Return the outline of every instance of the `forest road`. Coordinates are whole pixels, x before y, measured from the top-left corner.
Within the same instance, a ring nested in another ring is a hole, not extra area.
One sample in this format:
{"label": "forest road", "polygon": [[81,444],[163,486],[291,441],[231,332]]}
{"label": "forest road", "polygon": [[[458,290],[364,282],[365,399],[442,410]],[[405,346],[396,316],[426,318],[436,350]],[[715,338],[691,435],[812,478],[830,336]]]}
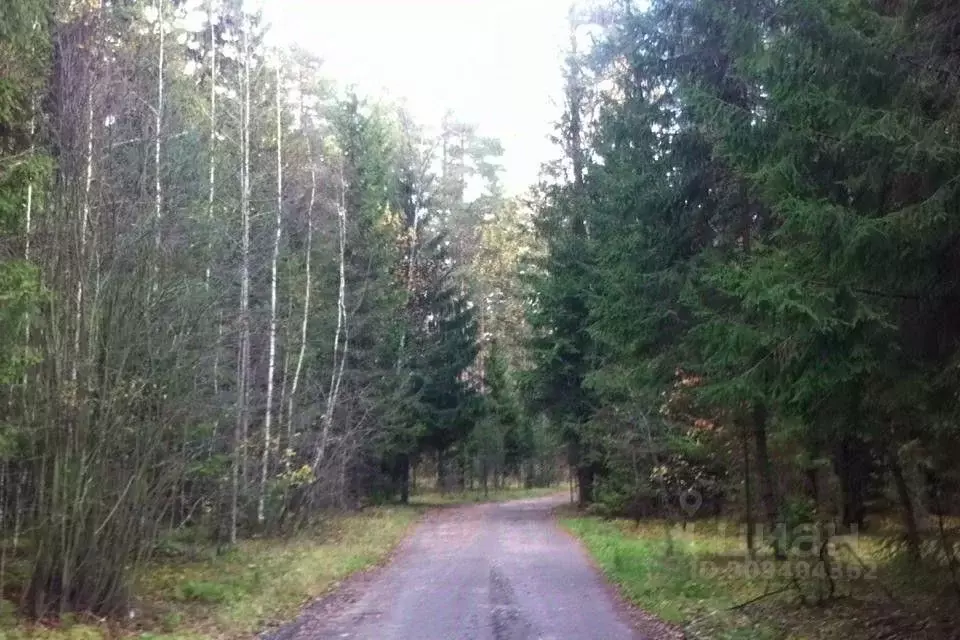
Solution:
{"label": "forest road", "polygon": [[328,639],[395,640],[650,640],[634,631],[625,608],[597,573],[579,544],[557,526],[550,511],[567,499],[563,495],[547,498],[440,509],[428,515],[399,548],[389,565],[349,581],[338,591],[307,609],[296,622],[264,636],[264,640],[324,640]]}

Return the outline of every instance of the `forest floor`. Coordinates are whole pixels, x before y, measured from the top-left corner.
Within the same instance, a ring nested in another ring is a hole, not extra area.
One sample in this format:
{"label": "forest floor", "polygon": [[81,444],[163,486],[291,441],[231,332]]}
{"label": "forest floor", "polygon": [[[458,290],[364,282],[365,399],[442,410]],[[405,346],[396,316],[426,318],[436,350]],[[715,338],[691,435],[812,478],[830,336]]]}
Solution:
{"label": "forest floor", "polygon": [[194,545],[183,539],[167,540],[156,560],[146,567],[135,588],[135,602],[130,619],[121,622],[74,619],[47,621],[37,624],[19,624],[10,616],[0,620],[0,640],[100,640],[104,638],[139,638],[143,640],[202,640],[252,637],[260,630],[292,619],[306,603],[326,593],[351,574],[382,562],[424,511],[418,507],[374,507],[355,514],[329,516],[316,528],[287,539],[255,539],[242,541],[234,548],[218,555],[215,548]]}
{"label": "forest floor", "polygon": [[289,538],[260,538],[241,541],[234,549],[218,554],[215,547],[190,539],[190,531],[163,541],[155,557],[136,582],[132,617],[124,621],[107,621],[74,617],[30,623],[17,619],[12,603],[0,599],[0,640],[102,640],[106,638],[138,638],[142,640],[216,640],[251,637],[257,633],[293,619],[304,605],[335,589],[345,578],[383,563],[420,517],[433,508],[468,503],[526,498],[558,493],[556,488],[527,489],[509,488],[484,494],[480,491],[442,494],[429,490],[412,496],[408,506],[373,506],[356,513],[327,515],[316,527]]}
{"label": "forest floor", "polygon": [[837,597],[827,600],[819,598],[829,584],[815,554],[796,554],[779,564],[769,555],[758,555],[756,562],[750,562],[736,526],[717,521],[691,523],[687,529],[660,521],[620,521],[581,516],[571,509],[562,514],[561,524],[583,542],[602,571],[629,601],[666,621],[676,624],[687,639],[736,640],[938,640],[960,638],[956,601],[949,576],[928,567],[920,570],[887,550],[887,535],[860,536],[849,549],[841,546],[831,573],[835,580]]}

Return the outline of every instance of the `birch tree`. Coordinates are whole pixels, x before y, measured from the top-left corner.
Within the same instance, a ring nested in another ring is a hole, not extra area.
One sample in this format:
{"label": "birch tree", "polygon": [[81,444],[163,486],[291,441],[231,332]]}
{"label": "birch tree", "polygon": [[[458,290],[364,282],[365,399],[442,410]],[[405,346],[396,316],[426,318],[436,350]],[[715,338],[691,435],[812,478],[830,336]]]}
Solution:
{"label": "birch tree", "polygon": [[260,491],[258,499],[257,514],[258,523],[263,524],[265,519],[265,502],[268,482],[271,445],[271,430],[273,413],[275,368],[277,345],[277,301],[278,267],[280,255],[280,247],[283,225],[283,125],[281,97],[282,90],[281,73],[281,60],[276,60],[275,95],[276,117],[276,196],[275,229],[271,265],[269,346],[267,382],[267,394],[263,433],[263,447],[261,463]]}
{"label": "birch tree", "polygon": [[[213,260],[214,260],[212,235],[215,221],[217,146],[217,126],[218,52],[218,40],[216,30],[219,14],[218,0],[208,0],[206,9],[209,43],[209,68],[210,80],[209,103],[208,182],[207,211],[208,232],[211,236],[207,243],[207,261],[204,278],[205,291],[209,294]],[[223,325],[222,309],[217,310],[217,322],[212,369],[212,389],[214,397],[219,396],[220,358],[222,345]]]}
{"label": "birch tree", "polygon": [[314,157],[312,144],[308,133],[306,133],[307,161],[310,178],[308,204],[306,213],[307,229],[305,254],[303,307],[300,326],[300,345],[288,398],[287,415],[287,442],[289,447],[293,440],[294,429],[293,425],[295,402],[307,348],[307,334],[310,318],[312,283],[312,271],[311,266],[312,260],[314,225],[313,214],[316,201],[317,189],[317,170]]}
{"label": "birch tree", "polygon": [[164,45],[165,35],[164,13],[165,7],[165,0],[156,0],[155,6],[157,17],[158,42],[157,81],[157,100],[154,109],[155,113],[154,150],[154,220],[155,230],[153,280],[151,288],[152,293],[156,294],[159,284],[161,255],[163,215],[163,195],[161,183],[161,160],[163,127],[165,71],[164,64],[165,49]]}
{"label": "birch tree", "polygon": [[[216,13],[216,0],[207,0],[207,18],[209,41],[210,90],[209,95],[209,141],[208,150],[209,154],[208,169],[208,190],[207,211],[208,223],[212,226],[214,219],[214,207],[216,192],[217,123],[217,41],[215,17]],[[212,242],[208,242],[207,247],[209,255],[205,273],[205,286],[209,292],[211,272],[212,250]],[[215,364],[214,379],[215,385],[217,377]],[[218,361],[215,355],[215,363]]]}
{"label": "birch tree", "polygon": [[325,409],[322,419],[321,433],[314,462],[314,469],[318,470],[323,462],[329,440],[330,430],[339,394],[348,353],[349,342],[347,322],[346,301],[347,291],[346,286],[346,241],[347,219],[346,186],[343,171],[343,164],[341,160],[339,171],[339,201],[337,207],[338,269],[337,320],[333,340],[333,354],[331,374]]}
{"label": "birch tree", "polygon": [[232,492],[230,530],[230,543],[236,544],[239,513],[240,475],[246,466],[249,425],[250,351],[251,334],[249,304],[250,298],[250,140],[250,91],[251,53],[249,39],[250,21],[248,16],[242,15],[243,26],[241,35],[242,47],[242,58],[241,149],[242,160],[241,171],[241,260],[240,273],[241,289],[238,321],[240,334],[239,339],[237,422],[234,440],[234,460],[232,472]]}
{"label": "birch tree", "polygon": [[73,353],[70,376],[74,398],[77,391],[78,373],[81,356],[80,346],[83,321],[84,291],[86,274],[85,268],[88,249],[88,229],[91,212],[91,197],[94,175],[94,83],[91,79],[87,95],[86,118],[86,142],[85,169],[78,235],[77,234],[78,254],[76,265],[76,284],[74,300],[74,324]]}

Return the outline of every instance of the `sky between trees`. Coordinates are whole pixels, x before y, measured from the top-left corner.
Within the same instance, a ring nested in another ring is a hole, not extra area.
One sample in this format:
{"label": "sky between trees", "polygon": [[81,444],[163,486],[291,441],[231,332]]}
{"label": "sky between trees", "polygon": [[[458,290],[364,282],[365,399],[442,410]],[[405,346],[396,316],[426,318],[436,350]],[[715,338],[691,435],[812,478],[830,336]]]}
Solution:
{"label": "sky between trees", "polygon": [[567,15],[572,2],[561,0],[253,0],[262,4],[277,38],[303,46],[323,59],[327,74],[343,84],[355,84],[359,93],[405,100],[418,121],[437,127],[446,109],[452,110],[463,120],[477,124],[482,134],[499,138],[504,143],[504,184],[508,192],[521,193],[536,181],[540,164],[558,155],[549,138],[562,112],[562,61],[568,38]]}

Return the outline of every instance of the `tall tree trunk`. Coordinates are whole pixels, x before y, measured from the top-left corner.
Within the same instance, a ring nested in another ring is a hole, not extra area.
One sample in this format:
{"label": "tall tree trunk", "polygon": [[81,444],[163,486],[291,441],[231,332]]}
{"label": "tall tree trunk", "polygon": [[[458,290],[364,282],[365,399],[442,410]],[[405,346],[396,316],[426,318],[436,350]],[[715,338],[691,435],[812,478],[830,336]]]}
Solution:
{"label": "tall tree trunk", "polygon": [[581,443],[578,439],[568,444],[568,464],[576,475],[578,496],[578,506],[582,508],[585,507],[593,502],[594,494],[595,467],[585,459],[583,448]]}
{"label": "tall tree trunk", "polygon": [[483,494],[485,498],[488,496],[488,483],[489,479],[488,456],[484,453],[480,456],[481,464],[480,471],[481,475],[481,479]]}
{"label": "tall tree trunk", "polygon": [[249,19],[244,15],[242,32],[243,62],[243,89],[241,134],[242,142],[241,191],[241,221],[242,231],[241,254],[241,294],[239,315],[240,333],[240,349],[238,371],[238,411],[232,474],[232,492],[230,544],[236,543],[239,502],[239,481],[242,469],[246,480],[247,443],[249,428],[250,326],[249,307],[250,285],[250,72]]}
{"label": "tall tree trunk", "polygon": [[[216,119],[217,109],[216,89],[217,77],[217,45],[214,18],[214,0],[208,0],[207,14],[210,42],[211,70],[209,105],[210,109],[209,128],[208,198],[207,215],[211,230],[215,217],[214,212],[215,192],[217,137],[217,123]],[[212,270],[212,239],[207,244],[208,254],[208,261],[205,273],[205,285],[208,291]]]}
{"label": "tall tree trunk", "polygon": [[[284,443],[281,434],[283,426],[284,409],[287,405],[287,399],[289,387],[291,352],[289,348],[283,348],[283,361],[281,367],[281,380],[277,408],[276,434],[272,437],[274,462],[277,465],[283,457],[283,452],[282,448]],[[293,316],[293,292],[289,297],[286,317],[288,321],[284,323],[283,340],[283,345],[292,345],[290,326]]]}
{"label": "tall tree trunk", "polygon": [[400,483],[400,500],[402,504],[407,504],[409,501],[410,489],[410,471],[411,473],[410,456],[407,454],[401,454],[399,461],[399,472],[398,472]]}
{"label": "tall tree trunk", "polygon": [[753,498],[751,461],[750,452],[750,439],[746,428],[741,425],[741,443],[743,455],[744,508],[745,512],[746,540],[749,557],[754,558],[756,554],[755,535],[755,524]]}
{"label": "tall tree trunk", "polygon": [[445,459],[445,452],[443,448],[438,448],[436,455],[437,475],[437,486],[441,495],[446,494]]}
{"label": "tall tree trunk", "polygon": [[221,352],[221,348],[223,341],[223,311],[219,310],[217,317],[217,337],[214,355],[213,370],[213,392],[215,397],[219,395],[219,364]]}
{"label": "tall tree trunk", "polygon": [[276,167],[277,171],[277,187],[275,229],[271,267],[271,310],[269,334],[267,394],[264,420],[260,486],[257,509],[257,521],[262,525],[265,520],[265,502],[268,479],[271,444],[271,430],[273,409],[277,338],[277,292],[279,256],[282,233],[283,192],[282,133],[281,77],[279,60],[276,72],[276,125],[277,147]]}
{"label": "tall tree trunk", "polygon": [[340,174],[340,201],[337,208],[338,218],[339,260],[338,316],[333,349],[333,370],[331,376],[330,388],[322,421],[322,430],[313,468],[319,471],[329,440],[329,434],[342,380],[348,352],[348,335],[346,323],[346,279],[345,275],[346,215],[346,185],[343,174],[343,167],[341,161]]}
{"label": "tall tree trunk", "polygon": [[[31,260],[32,224],[33,217],[34,183],[32,175],[28,181],[25,205],[24,255],[25,261],[29,262]],[[29,137],[30,137],[29,148],[29,156],[32,160],[35,154],[36,148],[35,138],[36,134],[37,102],[37,95],[31,95],[30,104]],[[29,336],[30,326],[28,321],[26,327],[27,343],[29,343]]]}
{"label": "tall tree trunk", "polygon": [[317,183],[316,165],[313,158],[311,141],[307,132],[307,157],[310,171],[311,183],[307,213],[307,232],[305,256],[304,298],[302,318],[300,329],[300,346],[288,399],[287,414],[287,433],[288,447],[293,440],[293,421],[295,401],[306,352],[307,336],[309,321],[312,286],[311,271],[313,228],[313,211],[316,199]]}
{"label": "tall tree trunk", "polygon": [[864,484],[867,471],[865,444],[858,437],[848,434],[844,434],[835,449],[834,462],[834,468],[839,480],[842,503],[842,522],[848,529],[855,527],[862,531],[865,523]]}
{"label": "tall tree trunk", "polygon": [[577,467],[578,492],[578,501],[580,507],[584,507],[593,503],[594,499],[594,493],[595,471],[591,464],[582,464]]}
{"label": "tall tree trunk", "polygon": [[78,390],[78,375],[81,352],[80,344],[82,331],[87,254],[87,238],[91,209],[91,197],[94,171],[93,162],[94,122],[94,84],[91,78],[87,94],[85,176],[81,208],[81,216],[78,242],[79,248],[76,266],[76,284],[74,299],[75,308],[74,316],[73,355],[70,377],[72,399],[76,402]]}
{"label": "tall tree trunk", "polygon": [[165,0],[157,0],[156,5],[158,20],[159,40],[157,94],[157,100],[155,112],[154,169],[155,230],[153,280],[150,290],[155,294],[159,286],[160,265],[161,261],[162,229],[163,218],[162,207],[161,163],[163,114],[164,104],[164,43],[165,39],[164,18],[164,10]]}
{"label": "tall tree trunk", "polygon": [[768,452],[767,431],[767,408],[763,405],[758,403],[753,406],[752,418],[757,459],[758,474],[760,482],[760,498],[766,524],[774,538],[774,554],[779,559],[784,559],[784,555],[778,530],[779,526],[778,519],[779,511],[773,477],[772,467]]}
{"label": "tall tree trunk", "polygon": [[[33,226],[33,205],[34,183],[32,177],[27,185],[25,208],[24,251],[24,259],[28,264],[32,258],[31,249]],[[29,154],[32,159],[35,153],[36,115],[36,98],[31,96],[31,116],[29,126],[30,143]],[[31,338],[31,319],[28,315],[25,322],[24,331],[24,347],[29,349]],[[24,412],[26,413],[28,385],[28,373],[25,368],[22,379]]]}
{"label": "tall tree trunk", "polygon": [[921,542],[915,507],[909,485],[904,474],[902,465],[899,459],[899,455],[895,450],[888,453],[888,465],[894,480],[895,486],[901,506],[901,510],[908,553],[913,560],[917,561],[921,560]]}
{"label": "tall tree trunk", "polygon": [[[207,261],[204,277],[205,292],[209,295],[213,259],[213,247],[212,234],[215,218],[217,131],[217,100],[216,96],[217,74],[217,43],[214,19],[214,0],[207,0],[207,15],[210,43],[210,84],[209,105],[210,111],[208,153],[209,151],[208,177],[207,220],[208,224]],[[218,402],[219,390],[219,367],[223,328],[222,308],[219,308],[217,314],[217,333],[214,349],[212,368],[212,389],[215,402]],[[220,415],[219,411],[213,422],[213,432],[210,439],[210,455],[219,432]],[[221,306],[218,300],[217,307]]]}

